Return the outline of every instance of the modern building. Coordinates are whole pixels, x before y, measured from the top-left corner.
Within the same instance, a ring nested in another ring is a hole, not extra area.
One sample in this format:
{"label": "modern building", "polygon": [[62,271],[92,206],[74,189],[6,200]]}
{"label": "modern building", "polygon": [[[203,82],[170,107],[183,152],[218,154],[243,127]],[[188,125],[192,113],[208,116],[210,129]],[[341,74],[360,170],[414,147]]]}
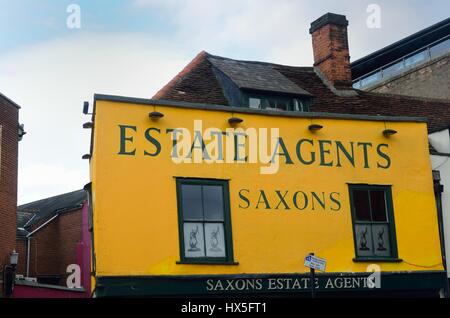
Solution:
{"label": "modern building", "polygon": [[[366,56],[352,63],[353,87],[372,92],[407,95],[423,98],[450,99],[450,17],[440,22]],[[441,231],[444,237],[443,248],[445,256],[450,255],[450,178],[449,172],[450,142],[449,125],[442,127],[430,128],[429,133],[429,138],[432,168],[435,172],[436,195],[438,208],[442,222]],[[442,112],[430,108],[424,110],[429,118],[442,116]],[[443,111],[450,112],[450,107],[443,105]],[[447,257],[447,269],[450,265],[450,261]],[[412,115],[419,114],[413,110]]]}
{"label": "modern building", "polygon": [[[88,199],[86,190],[78,190],[72,192],[47,198],[22,205],[17,208],[17,228],[16,249],[19,254],[19,261],[16,273],[18,278],[17,286],[28,286],[28,290],[33,296],[33,291],[41,289],[45,286],[48,290],[53,285],[57,289],[61,290],[60,286],[67,287],[67,279],[73,272],[69,266],[74,264],[80,267],[80,286],[90,294],[90,238],[88,228]],[[40,297],[39,291],[34,296]]]}
{"label": "modern building", "polygon": [[4,278],[13,275],[5,275],[10,273],[11,267],[11,255],[15,249],[15,231],[17,198],[17,180],[18,158],[18,142],[23,134],[23,127],[19,125],[19,112],[20,106],[2,94],[0,94],[0,218],[1,222],[0,241],[0,297],[4,296]]}
{"label": "modern building", "polygon": [[351,63],[351,68],[354,88],[361,89],[372,92],[387,93],[422,97],[450,99],[450,17],[444,20],[381,49]]}
{"label": "modern building", "polygon": [[353,89],[347,37],[347,21],[344,16],[328,13],[311,24],[315,67],[294,67],[269,63],[234,60],[202,52],[150,100],[95,94],[91,127],[92,133],[90,158],[93,238],[94,296],[200,295],[205,296],[241,294],[308,296],[311,285],[303,259],[312,252],[328,261],[325,272],[316,275],[315,285],[319,296],[443,296],[448,289],[441,245],[440,225],[435,200],[427,134],[429,130],[444,129],[450,125],[449,102],[374,93]]}

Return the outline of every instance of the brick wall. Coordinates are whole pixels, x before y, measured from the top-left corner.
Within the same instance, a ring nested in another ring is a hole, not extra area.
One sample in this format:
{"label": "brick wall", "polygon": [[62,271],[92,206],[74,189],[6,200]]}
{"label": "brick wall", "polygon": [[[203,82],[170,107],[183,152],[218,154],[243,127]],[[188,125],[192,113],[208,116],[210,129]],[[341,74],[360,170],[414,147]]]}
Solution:
{"label": "brick wall", "polygon": [[2,294],[3,283],[2,279],[4,266],[9,263],[9,255],[15,247],[16,229],[17,186],[18,149],[18,109],[0,95],[0,133],[1,137],[0,144],[0,298]]}
{"label": "brick wall", "polygon": [[395,77],[368,89],[370,91],[382,93],[398,94],[412,96],[434,98],[439,98],[450,99],[450,53],[441,58],[430,62],[424,65]]}
{"label": "brick wall", "polygon": [[[69,264],[77,264],[77,244],[82,240],[82,209],[79,209],[64,213],[35,233],[32,237],[30,243],[30,252],[29,277],[39,277],[53,275],[61,277],[59,284],[64,285],[67,277],[66,269]],[[26,275],[26,257],[27,253],[26,244],[26,239],[17,239],[20,243],[19,252],[19,264],[17,270],[17,274]]]}
{"label": "brick wall", "polygon": [[347,87],[351,86],[351,73],[348,41],[347,28],[348,22],[344,16],[329,13],[312,22],[310,32],[312,37],[312,41],[314,61],[314,66],[317,66],[330,83],[337,87]]}

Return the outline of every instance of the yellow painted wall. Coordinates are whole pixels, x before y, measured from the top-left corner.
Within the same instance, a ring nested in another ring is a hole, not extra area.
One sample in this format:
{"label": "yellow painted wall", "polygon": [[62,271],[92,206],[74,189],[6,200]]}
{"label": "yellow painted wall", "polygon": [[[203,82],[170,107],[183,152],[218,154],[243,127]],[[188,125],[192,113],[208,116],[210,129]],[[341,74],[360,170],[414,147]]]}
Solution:
{"label": "yellow painted wall", "polygon": [[[404,261],[399,263],[378,263],[384,271],[442,270],[436,211],[428,149],[426,124],[414,122],[387,122],[387,126],[399,132],[390,138],[383,137],[384,122],[341,119],[315,119],[312,121],[325,127],[313,134],[307,128],[312,119],[268,116],[251,114],[237,114],[245,120],[240,127],[278,127],[295,164],[290,165],[282,164],[277,174],[259,174],[261,164],[174,164],[170,158],[171,140],[165,129],[180,127],[193,128],[194,119],[203,119],[203,127],[230,128],[227,121],[231,114],[221,111],[186,109],[158,105],[155,109],[165,114],[164,118],[156,122],[149,121],[148,112],[155,110],[153,106],[97,100],[94,133],[94,146],[91,168],[94,211],[94,232],[97,275],[152,275],[270,273],[295,273],[308,271],[303,265],[304,256],[310,252],[327,259],[327,272],[365,272],[368,263],[354,263],[354,241],[347,183],[360,183],[392,185],[395,222],[399,257]],[[196,265],[176,264],[180,259],[175,177],[191,177],[229,179],[234,259],[240,265]],[[306,166],[299,162],[295,153],[295,143],[302,138],[361,142],[386,143],[390,146],[387,151],[392,161],[389,169],[376,168],[376,157],[372,156],[369,169],[363,168],[362,157],[357,155],[356,168],[345,161],[342,167],[324,167],[317,164]],[[330,192],[339,192],[342,206],[339,212],[319,209],[299,211],[294,208],[287,210],[241,209],[238,191],[243,188],[250,189],[249,199],[256,203],[259,189],[263,189],[275,203],[275,190]],[[132,125],[137,127],[137,132],[129,135],[135,139],[127,147],[136,147],[136,156],[119,155],[119,125]],[[144,131],[151,126],[162,130],[157,137],[162,146],[161,154],[155,157],[143,156],[144,149],[150,152],[155,149],[144,137]]]}

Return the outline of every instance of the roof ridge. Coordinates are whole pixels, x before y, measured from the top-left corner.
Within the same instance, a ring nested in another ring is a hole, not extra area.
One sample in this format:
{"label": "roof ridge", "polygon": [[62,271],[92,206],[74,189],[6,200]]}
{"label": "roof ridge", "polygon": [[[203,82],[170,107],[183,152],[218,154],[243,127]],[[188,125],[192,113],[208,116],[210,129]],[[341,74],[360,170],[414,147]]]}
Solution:
{"label": "roof ridge", "polygon": [[47,200],[52,199],[66,195],[71,194],[82,191],[86,191],[82,189],[78,189],[80,190],[77,190],[61,194],[57,195],[56,195],[49,197],[34,201],[23,204],[22,204],[16,208],[21,212],[24,212],[33,213],[35,212],[21,211],[19,210],[20,208],[25,206],[28,205],[33,204]]}
{"label": "roof ridge", "polygon": [[286,67],[295,68],[300,68],[313,70],[313,66],[293,66],[284,64],[280,64],[268,62],[261,61],[247,60],[231,59],[233,58],[224,57],[207,53],[207,58],[214,58],[219,59],[232,61],[244,63],[259,64],[263,65],[276,66]]}

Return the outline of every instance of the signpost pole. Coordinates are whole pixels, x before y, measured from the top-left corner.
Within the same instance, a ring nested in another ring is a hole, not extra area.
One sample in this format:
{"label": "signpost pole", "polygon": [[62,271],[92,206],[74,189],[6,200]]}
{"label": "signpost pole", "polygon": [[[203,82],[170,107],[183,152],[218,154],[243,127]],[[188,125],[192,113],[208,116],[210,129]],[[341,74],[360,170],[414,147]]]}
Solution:
{"label": "signpost pole", "polygon": [[[315,269],[311,267],[310,270],[310,276],[311,292],[311,297],[314,298],[315,298]],[[314,253],[310,253],[311,256],[314,256]]]}

